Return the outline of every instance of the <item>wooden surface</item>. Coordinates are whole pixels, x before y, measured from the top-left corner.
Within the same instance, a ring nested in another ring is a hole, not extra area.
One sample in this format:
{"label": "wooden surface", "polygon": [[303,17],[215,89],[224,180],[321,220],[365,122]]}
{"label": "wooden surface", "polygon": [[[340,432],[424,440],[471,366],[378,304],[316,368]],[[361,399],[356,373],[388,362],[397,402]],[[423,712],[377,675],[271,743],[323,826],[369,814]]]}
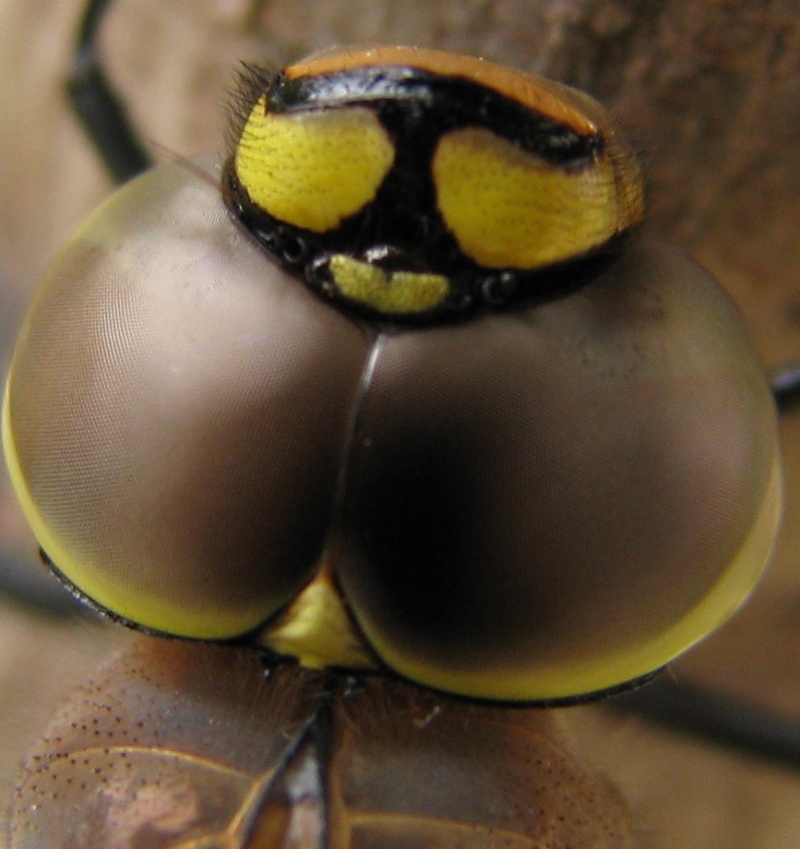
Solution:
{"label": "wooden surface", "polygon": [[[800,181],[800,4],[797,0],[718,3],[687,0],[624,2],[513,2],[318,2],[287,0],[258,4],[220,0],[175,5],[146,0],[118,0],[104,40],[114,76],[129,97],[147,138],[181,154],[220,149],[224,88],[238,59],[279,63],[335,43],[400,42],[462,50],[556,76],[590,90],[611,106],[643,145],[650,173],[651,229],[684,242],[711,267],[740,303],[768,365],[800,358],[800,240],[797,236]],[[79,221],[111,187],[66,107],[61,87],[81,3],[76,0],[0,0],[0,313],[0,357],[7,356],[18,321],[45,263]],[[793,849],[800,844],[800,774],[764,766],[596,707],[563,712],[586,754],[608,773],[628,797],[641,849]],[[673,668],[669,674],[742,694],[800,718],[800,412],[783,421],[787,503],[783,537],[773,568],[745,612]],[[48,620],[17,604],[0,600],[0,778],[8,785],[22,753],[62,693],[125,635],[74,619]],[[39,572],[34,548],[6,486],[0,496],[0,541],[3,561]]]}

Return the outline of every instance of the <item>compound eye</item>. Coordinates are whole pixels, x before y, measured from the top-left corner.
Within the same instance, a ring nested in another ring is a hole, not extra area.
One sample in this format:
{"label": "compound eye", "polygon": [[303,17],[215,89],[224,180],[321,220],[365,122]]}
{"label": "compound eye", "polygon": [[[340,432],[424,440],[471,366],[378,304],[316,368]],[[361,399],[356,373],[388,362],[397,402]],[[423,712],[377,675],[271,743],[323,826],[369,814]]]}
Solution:
{"label": "compound eye", "polygon": [[219,639],[243,634],[264,622],[311,578],[327,531],[349,407],[366,351],[362,334],[273,263],[234,226],[216,188],[178,166],[161,166],[121,190],[77,233],[44,280],[19,341],[10,373],[4,408],[4,444],[15,487],[41,545],[65,579],[101,608],[147,628],[184,636]]}
{"label": "compound eye", "polygon": [[676,249],[656,243],[633,243],[595,283],[568,297],[538,307],[428,331],[392,335],[382,343],[359,416],[334,556],[342,589],[369,643],[387,664],[411,680],[475,698],[534,701],[561,700],[618,687],[655,671],[723,623],[748,595],[763,570],[775,540],[781,504],[781,479],[774,404],[737,312],[714,281]]}

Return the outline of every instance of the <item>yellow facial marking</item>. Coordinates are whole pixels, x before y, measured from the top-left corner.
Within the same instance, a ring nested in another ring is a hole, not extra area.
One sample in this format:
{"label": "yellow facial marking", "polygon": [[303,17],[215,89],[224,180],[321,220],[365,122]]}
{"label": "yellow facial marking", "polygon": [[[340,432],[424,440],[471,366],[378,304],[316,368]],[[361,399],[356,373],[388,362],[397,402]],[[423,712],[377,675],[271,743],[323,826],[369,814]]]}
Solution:
{"label": "yellow facial marking", "polygon": [[343,598],[333,583],[329,568],[323,566],[316,578],[299,594],[277,621],[269,624],[257,639],[258,643],[280,654],[296,657],[304,667],[320,669],[337,666],[353,669],[375,669],[379,664],[358,633],[347,611]]}
{"label": "yellow facial marking", "polygon": [[252,111],[244,127],[235,155],[236,174],[252,202],[280,221],[320,233],[336,228],[345,218],[357,212],[373,199],[394,160],[394,145],[375,114],[369,109],[357,107],[303,113],[281,114],[268,112],[266,97],[262,96]]}
{"label": "yellow facial marking", "polygon": [[463,252],[479,264],[492,268],[529,269],[572,258],[604,243],[621,229],[618,190],[612,164],[607,156],[579,171],[569,171],[553,165],[482,128],[467,127],[450,132],[441,139],[434,156],[433,171],[440,213]]}
{"label": "yellow facial marking", "polygon": [[399,271],[391,273],[379,268],[338,253],[330,259],[330,269],[336,287],[343,296],[366,305],[381,313],[410,314],[423,312],[434,309],[442,303],[450,292],[450,286],[447,277],[436,274]]}

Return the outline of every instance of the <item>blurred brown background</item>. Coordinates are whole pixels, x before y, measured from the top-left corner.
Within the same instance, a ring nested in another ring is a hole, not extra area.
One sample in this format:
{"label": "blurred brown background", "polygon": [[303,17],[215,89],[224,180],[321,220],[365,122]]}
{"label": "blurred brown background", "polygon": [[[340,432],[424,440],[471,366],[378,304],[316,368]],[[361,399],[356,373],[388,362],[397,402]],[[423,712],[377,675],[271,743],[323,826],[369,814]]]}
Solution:
{"label": "blurred brown background", "polygon": [[[610,106],[646,151],[652,206],[649,228],[686,244],[712,269],[741,305],[768,367],[800,357],[800,0],[438,0],[434,3],[417,0],[319,0],[197,0],[191,3],[119,0],[109,16],[103,42],[113,78],[125,94],[146,138],[180,154],[219,149],[224,119],[224,92],[239,59],[277,65],[336,43],[397,42],[460,50],[547,74],[586,89]],[[83,0],[0,0],[0,362],[6,363],[16,328],[40,273],[58,245],[112,186],[66,106],[62,88]],[[628,795],[642,849],[788,849],[800,846],[800,775],[744,759],[596,707],[563,712],[584,749]],[[671,669],[675,678],[706,683],[800,717],[800,413],[783,419],[787,501],[784,533],[775,564],[745,613]],[[0,599],[0,780],[6,787],[22,753],[60,695],[124,635],[73,618],[49,619],[12,600]],[[41,575],[34,548],[4,481],[0,496],[0,568],[15,563]]]}

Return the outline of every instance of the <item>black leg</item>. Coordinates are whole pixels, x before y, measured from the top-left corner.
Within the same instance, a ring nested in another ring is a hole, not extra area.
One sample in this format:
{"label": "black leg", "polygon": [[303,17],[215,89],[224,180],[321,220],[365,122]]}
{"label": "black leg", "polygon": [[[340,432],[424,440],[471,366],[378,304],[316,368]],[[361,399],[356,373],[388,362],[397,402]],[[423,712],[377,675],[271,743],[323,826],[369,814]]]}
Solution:
{"label": "black leg", "polygon": [[67,91],[76,114],[106,166],[116,181],[123,182],[144,171],[153,163],[127,116],[124,106],[114,91],[104,72],[99,53],[98,35],[104,15],[111,0],[89,0],[81,25],[73,58],[70,78],[67,84]]}
{"label": "black leg", "polygon": [[621,695],[611,703],[614,708],[635,713],[655,723],[711,742],[772,764],[796,770],[800,769],[800,723],[796,718],[784,715],[751,702],[689,684],[672,681],[663,675],[659,680],[633,692]]}
{"label": "black leg", "polygon": [[800,362],[795,362],[776,371],[771,378],[771,385],[779,410],[783,412],[795,408],[800,402]]}

